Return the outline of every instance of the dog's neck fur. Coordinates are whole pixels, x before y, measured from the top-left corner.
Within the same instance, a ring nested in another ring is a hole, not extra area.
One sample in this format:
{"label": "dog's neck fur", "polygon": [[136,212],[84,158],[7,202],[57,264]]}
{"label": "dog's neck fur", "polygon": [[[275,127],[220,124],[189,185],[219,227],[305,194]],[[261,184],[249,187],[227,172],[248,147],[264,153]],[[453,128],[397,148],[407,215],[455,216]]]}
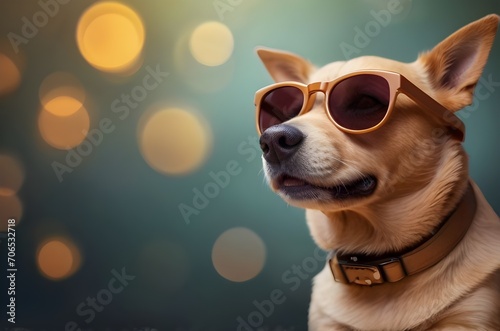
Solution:
{"label": "dog's neck fur", "polygon": [[[396,185],[394,190],[376,201],[356,209],[331,212],[326,212],[308,210],[312,217],[308,217],[308,222],[315,222],[315,226],[310,226],[312,236],[323,249],[352,254],[383,254],[393,252],[400,252],[419,243],[430,235],[455,208],[466,189],[468,180],[468,166],[467,157],[460,143],[453,140],[449,140],[443,144],[452,144],[451,148],[442,148],[447,153],[437,153],[437,160],[430,160],[435,171],[426,178],[414,179],[420,182],[419,189],[409,193],[405,188],[404,181]],[[319,227],[316,222],[323,222]]]}

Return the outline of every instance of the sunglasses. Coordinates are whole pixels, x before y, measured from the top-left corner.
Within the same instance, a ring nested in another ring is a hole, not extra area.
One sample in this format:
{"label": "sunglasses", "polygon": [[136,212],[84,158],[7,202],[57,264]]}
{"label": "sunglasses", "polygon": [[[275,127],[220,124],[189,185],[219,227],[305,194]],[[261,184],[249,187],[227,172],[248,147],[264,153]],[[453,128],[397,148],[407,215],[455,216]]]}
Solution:
{"label": "sunglasses", "polygon": [[274,84],[258,90],[255,95],[256,117],[257,130],[260,136],[269,127],[280,124],[310,111],[315,100],[315,93],[322,92],[326,95],[324,101],[327,115],[336,127],[345,132],[353,134],[361,134],[371,132],[378,129],[387,122],[392,112],[399,93],[404,93],[432,116],[449,128],[456,139],[463,142],[465,134],[465,128],[463,123],[458,117],[412,83],[399,73],[381,70],[366,70],[352,73],[329,82],[318,82],[307,85],[296,82],[283,82]]}

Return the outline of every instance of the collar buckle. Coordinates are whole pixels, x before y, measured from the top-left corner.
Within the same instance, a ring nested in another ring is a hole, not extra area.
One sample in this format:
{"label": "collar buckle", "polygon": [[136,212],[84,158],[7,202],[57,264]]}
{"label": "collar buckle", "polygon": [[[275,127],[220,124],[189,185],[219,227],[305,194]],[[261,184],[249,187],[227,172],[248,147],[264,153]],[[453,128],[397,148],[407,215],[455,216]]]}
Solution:
{"label": "collar buckle", "polygon": [[355,265],[346,264],[341,266],[347,279],[349,283],[354,283],[360,285],[367,285],[369,286],[375,284],[380,284],[384,283],[384,281],[380,271],[377,266],[373,266]]}
{"label": "collar buckle", "polygon": [[329,261],[330,268],[334,277],[335,281],[342,283],[351,283],[368,286],[380,284],[387,282],[396,282],[407,276],[407,274],[401,261],[399,258],[392,257],[387,259],[376,261],[369,264],[361,262],[358,263],[356,257],[351,257],[347,259],[343,257],[339,257],[335,254]]}

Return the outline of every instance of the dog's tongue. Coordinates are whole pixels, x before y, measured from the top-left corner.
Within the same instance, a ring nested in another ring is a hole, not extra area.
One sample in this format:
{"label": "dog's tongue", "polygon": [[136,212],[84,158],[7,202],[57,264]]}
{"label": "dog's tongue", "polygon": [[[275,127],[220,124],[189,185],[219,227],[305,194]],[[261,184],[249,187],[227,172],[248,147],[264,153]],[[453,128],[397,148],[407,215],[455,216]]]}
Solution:
{"label": "dog's tongue", "polygon": [[300,186],[305,185],[305,182],[297,178],[291,177],[286,177],[283,181],[283,185],[287,187],[296,186]]}

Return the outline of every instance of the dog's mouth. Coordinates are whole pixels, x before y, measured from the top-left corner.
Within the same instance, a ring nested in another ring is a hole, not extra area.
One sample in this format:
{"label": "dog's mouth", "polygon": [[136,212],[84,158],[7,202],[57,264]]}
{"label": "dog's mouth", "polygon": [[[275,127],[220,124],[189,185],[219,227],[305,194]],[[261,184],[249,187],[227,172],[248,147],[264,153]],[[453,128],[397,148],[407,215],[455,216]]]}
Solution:
{"label": "dog's mouth", "polygon": [[320,186],[312,184],[302,179],[285,174],[278,176],[276,183],[276,189],[281,193],[294,200],[343,200],[370,196],[375,190],[377,186],[377,180],[375,176],[371,175],[364,176],[342,184],[333,186]]}

